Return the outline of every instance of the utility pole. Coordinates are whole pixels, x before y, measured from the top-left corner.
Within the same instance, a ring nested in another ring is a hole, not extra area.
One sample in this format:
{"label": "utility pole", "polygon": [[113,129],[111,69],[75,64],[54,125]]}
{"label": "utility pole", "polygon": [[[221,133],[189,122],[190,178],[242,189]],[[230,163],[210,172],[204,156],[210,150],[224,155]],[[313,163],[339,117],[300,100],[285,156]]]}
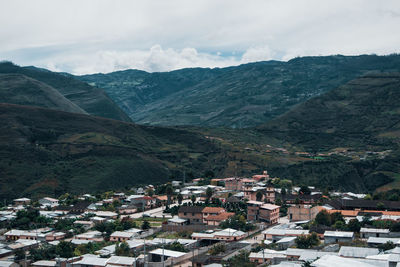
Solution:
{"label": "utility pole", "polygon": [[165,240],[163,237],[162,242],[162,266],[165,267],[165,263],[164,250],[164,244]]}
{"label": "utility pole", "polygon": [[265,263],[265,258],[264,254],[265,248],[263,248],[263,263]]}
{"label": "utility pole", "polygon": [[144,267],[147,267],[146,260],[146,249],[145,238],[144,240]]}

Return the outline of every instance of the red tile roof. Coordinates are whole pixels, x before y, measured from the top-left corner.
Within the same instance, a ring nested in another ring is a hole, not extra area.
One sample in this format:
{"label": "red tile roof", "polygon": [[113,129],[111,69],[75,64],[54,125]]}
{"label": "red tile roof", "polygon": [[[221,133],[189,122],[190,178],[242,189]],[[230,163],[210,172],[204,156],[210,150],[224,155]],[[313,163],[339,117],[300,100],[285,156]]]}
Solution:
{"label": "red tile roof", "polygon": [[205,207],[202,211],[202,213],[219,213],[224,211],[224,208],[220,207]]}
{"label": "red tile roof", "polygon": [[235,213],[229,212],[225,212],[221,213],[217,215],[213,215],[209,216],[206,218],[204,219],[207,221],[223,221],[235,215]]}

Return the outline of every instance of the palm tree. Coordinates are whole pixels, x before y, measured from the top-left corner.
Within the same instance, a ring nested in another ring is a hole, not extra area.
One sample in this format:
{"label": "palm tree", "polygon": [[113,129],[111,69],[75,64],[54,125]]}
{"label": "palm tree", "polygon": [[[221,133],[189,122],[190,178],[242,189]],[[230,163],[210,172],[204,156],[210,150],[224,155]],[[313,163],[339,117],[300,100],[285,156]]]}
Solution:
{"label": "palm tree", "polygon": [[208,202],[211,198],[213,194],[213,192],[211,188],[209,187],[207,187],[206,194]]}
{"label": "palm tree", "polygon": [[177,198],[179,205],[181,205],[183,200],[183,196],[179,193],[177,196]]}
{"label": "palm tree", "polygon": [[263,193],[261,191],[257,191],[256,195],[256,199],[257,201],[261,201],[263,197]]}
{"label": "palm tree", "polygon": [[167,200],[167,205],[169,206],[171,203],[171,197],[173,193],[173,188],[171,184],[168,184],[166,188]]}

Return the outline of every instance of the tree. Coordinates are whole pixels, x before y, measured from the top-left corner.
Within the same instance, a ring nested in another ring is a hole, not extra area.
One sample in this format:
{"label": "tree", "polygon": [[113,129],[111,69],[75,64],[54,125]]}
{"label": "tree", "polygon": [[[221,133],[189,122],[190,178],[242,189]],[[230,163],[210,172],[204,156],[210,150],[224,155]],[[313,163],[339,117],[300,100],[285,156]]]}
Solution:
{"label": "tree", "polygon": [[364,198],[364,200],[372,200],[372,198],[371,194],[367,194]]}
{"label": "tree", "polygon": [[141,228],[142,230],[146,230],[151,228],[150,223],[147,221],[143,221]]}
{"label": "tree", "polygon": [[345,223],[345,221],[343,215],[339,212],[335,212],[331,214],[330,215],[330,219],[332,224],[334,224],[339,221]]}
{"label": "tree", "polygon": [[307,249],[312,247],[318,245],[320,241],[316,233],[314,231],[312,234],[306,235],[301,235],[296,238],[295,241],[297,248],[303,249]]}
{"label": "tree", "polygon": [[262,201],[263,195],[262,191],[258,190],[260,191],[257,191],[256,196],[256,200],[258,201]]}
{"label": "tree", "polygon": [[118,256],[129,256],[130,254],[130,250],[129,245],[125,242],[121,242],[123,243],[117,243],[115,249],[115,254]]}
{"label": "tree", "polygon": [[212,247],[208,250],[208,253],[211,255],[217,255],[226,251],[226,247],[224,243],[218,243]]}
{"label": "tree", "polygon": [[285,188],[282,188],[281,191],[281,195],[286,195],[287,192]]}
{"label": "tree", "polygon": [[391,241],[387,241],[386,243],[378,245],[378,247],[380,251],[384,251],[392,249],[396,247],[396,245]]}
{"label": "tree", "polygon": [[16,250],[16,251],[14,255],[14,259],[15,261],[19,261],[25,258],[25,251],[23,249],[20,249]]}
{"label": "tree", "polygon": [[390,231],[393,232],[400,232],[400,222],[397,222],[393,223],[390,227]]}
{"label": "tree", "polygon": [[194,204],[196,200],[196,196],[195,195],[191,195],[191,200],[193,204]]}
{"label": "tree", "polygon": [[250,262],[249,257],[249,252],[245,250],[240,250],[239,253],[229,259],[227,262],[223,261],[223,266],[226,267],[254,267],[257,265],[254,263]]}
{"label": "tree", "polygon": [[331,219],[330,215],[326,210],[322,210],[316,215],[315,222],[320,225],[330,226],[331,224]]}
{"label": "tree", "polygon": [[60,242],[56,247],[56,251],[55,251],[57,255],[63,258],[69,258],[73,257],[74,254],[73,253],[74,250],[72,244],[69,242],[64,241],[60,241]]}
{"label": "tree", "polygon": [[206,195],[208,202],[210,200],[213,194],[213,191],[211,187],[207,187],[206,191]]}
{"label": "tree", "polygon": [[305,195],[309,195],[311,194],[311,190],[307,187],[309,186],[302,185],[300,188],[299,193]]}
{"label": "tree", "polygon": [[183,201],[183,197],[182,194],[179,193],[177,196],[178,204],[181,205]]}
{"label": "tree", "polygon": [[336,221],[333,225],[334,228],[338,230],[346,230],[346,225],[343,221],[337,220],[339,221]]}
{"label": "tree", "polygon": [[187,252],[188,250],[180,243],[176,241],[173,241],[175,242],[166,245],[165,248],[166,249],[176,251],[183,252]]}
{"label": "tree", "polygon": [[377,209],[381,210],[385,209],[385,207],[384,203],[380,202],[378,204],[377,202],[377,207],[376,205]]}
{"label": "tree", "polygon": [[213,171],[212,170],[208,170],[204,173],[204,177],[209,178],[213,178],[215,175]]}
{"label": "tree", "polygon": [[152,197],[154,194],[154,190],[152,188],[148,188],[146,191],[148,196]]}
{"label": "tree", "polygon": [[171,203],[171,197],[173,194],[173,188],[171,184],[168,184],[166,188],[167,200],[167,205],[170,205]]}
{"label": "tree", "polygon": [[348,223],[347,228],[351,231],[355,232],[359,232],[361,228],[361,223],[356,219],[351,219]]}

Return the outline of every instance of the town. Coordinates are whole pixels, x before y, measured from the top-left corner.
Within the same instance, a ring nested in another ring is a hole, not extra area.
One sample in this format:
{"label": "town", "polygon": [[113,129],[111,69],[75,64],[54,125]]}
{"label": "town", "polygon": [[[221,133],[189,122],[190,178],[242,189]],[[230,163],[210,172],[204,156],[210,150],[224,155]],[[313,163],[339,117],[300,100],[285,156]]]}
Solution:
{"label": "town", "polygon": [[398,192],[394,190],[391,194],[379,193],[375,195],[322,191],[310,186],[295,186],[291,180],[270,177],[266,171],[251,177],[210,178],[199,178],[187,183],[178,180],[156,186],[150,185],[131,189],[126,192],[106,192],[96,195],[87,194],[79,195],[65,194],[57,198],[45,197],[39,199],[19,198],[1,208],[0,215],[1,232],[0,255],[0,266],[14,267],[19,266],[51,267],[146,266],[150,267],[165,266],[305,266],[349,266],[354,263],[363,266],[396,266],[400,259],[400,204]]}

